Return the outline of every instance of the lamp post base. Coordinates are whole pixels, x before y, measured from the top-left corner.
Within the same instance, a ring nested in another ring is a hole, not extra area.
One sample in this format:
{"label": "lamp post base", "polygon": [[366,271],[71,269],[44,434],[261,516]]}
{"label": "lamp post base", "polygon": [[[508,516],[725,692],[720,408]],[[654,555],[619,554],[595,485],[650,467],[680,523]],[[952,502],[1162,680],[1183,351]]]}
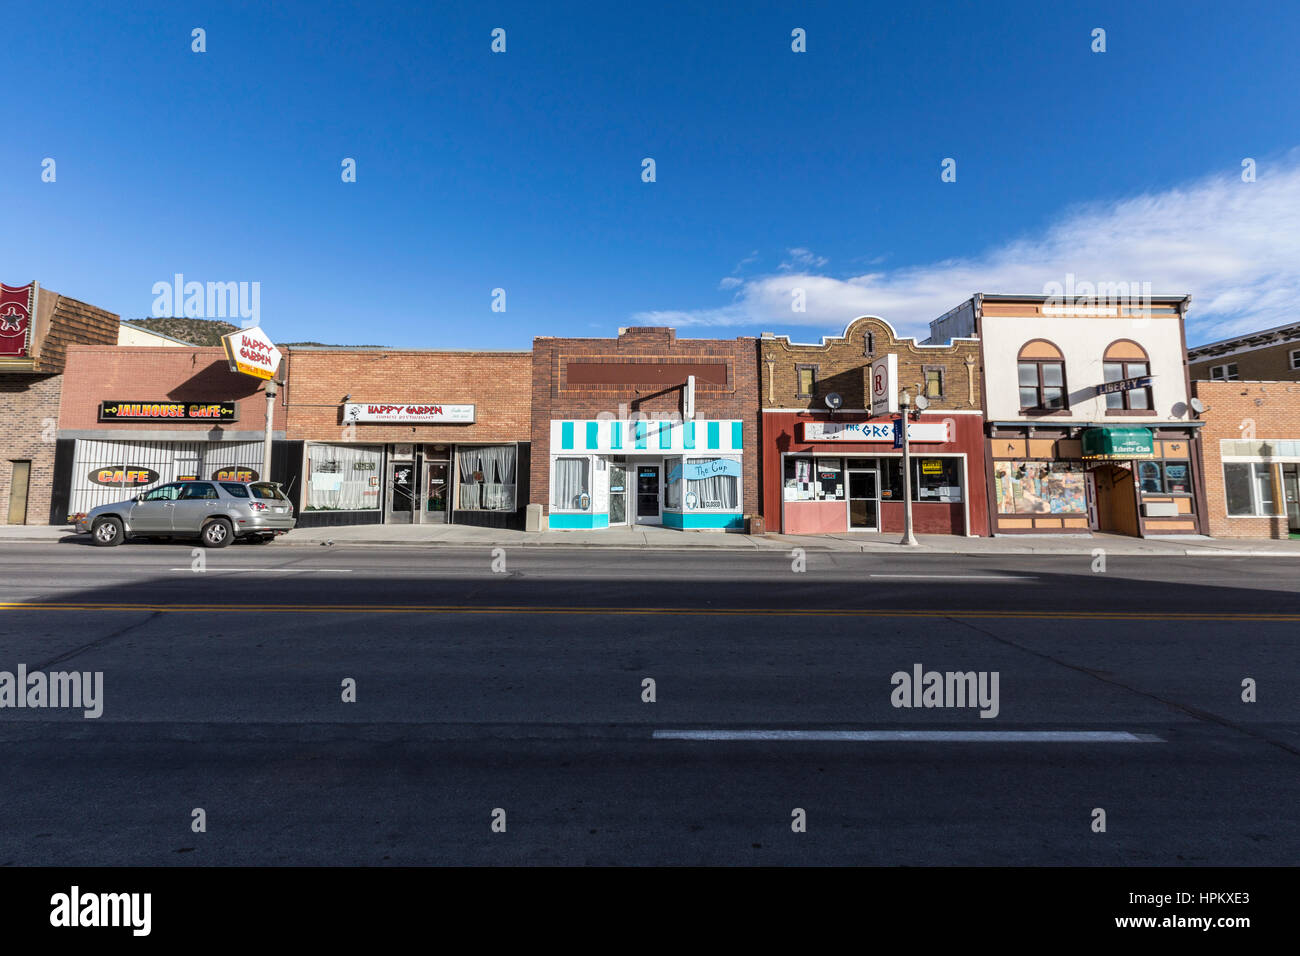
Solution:
{"label": "lamp post base", "polygon": [[900,546],[919,546],[919,543],[915,536],[909,532],[899,541]]}

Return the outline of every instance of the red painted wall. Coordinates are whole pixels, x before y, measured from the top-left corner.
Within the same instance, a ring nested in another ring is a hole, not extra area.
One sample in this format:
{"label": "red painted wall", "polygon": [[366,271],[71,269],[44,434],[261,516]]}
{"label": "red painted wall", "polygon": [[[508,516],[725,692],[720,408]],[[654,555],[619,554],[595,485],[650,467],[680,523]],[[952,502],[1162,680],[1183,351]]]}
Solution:
{"label": "red painted wall", "polygon": [[[802,442],[799,422],[853,422],[866,420],[861,414],[842,413],[832,418],[829,413],[807,412],[764,412],[761,433],[763,472],[762,476],[764,520],[768,531],[780,530],[782,496],[781,455],[787,453],[835,453],[843,456],[870,457],[897,453],[890,442]],[[941,444],[919,445],[919,454],[966,454],[964,493],[970,521],[970,534],[989,536],[989,520],[984,461],[984,420],[979,414],[922,414],[919,422],[936,423],[952,420],[954,441]],[[915,533],[963,533],[963,504],[913,503]],[[902,502],[881,502],[881,527],[886,532],[903,532]]]}

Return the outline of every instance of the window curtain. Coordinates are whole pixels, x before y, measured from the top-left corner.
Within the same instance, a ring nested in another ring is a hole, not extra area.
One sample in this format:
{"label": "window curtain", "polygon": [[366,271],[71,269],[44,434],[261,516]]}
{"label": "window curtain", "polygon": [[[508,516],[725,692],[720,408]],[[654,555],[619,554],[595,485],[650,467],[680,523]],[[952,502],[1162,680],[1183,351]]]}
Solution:
{"label": "window curtain", "polygon": [[[689,481],[687,490],[695,492],[697,509],[712,509],[735,510],[739,508],[739,480],[736,476],[716,475],[702,479]],[[687,458],[688,463],[704,463],[715,460],[710,458]]]}
{"label": "window curtain", "polygon": [[308,445],[309,467],[306,508],[310,510],[360,510],[377,509],[379,504],[381,452],[378,448],[338,445]]}
{"label": "window curtain", "polygon": [[566,510],[580,509],[580,495],[589,492],[587,479],[589,462],[586,458],[558,458],[554,461],[552,489],[552,508]]}
{"label": "window curtain", "polygon": [[457,447],[459,480],[458,508],[463,510],[516,511],[516,483],[517,449],[514,445]]}

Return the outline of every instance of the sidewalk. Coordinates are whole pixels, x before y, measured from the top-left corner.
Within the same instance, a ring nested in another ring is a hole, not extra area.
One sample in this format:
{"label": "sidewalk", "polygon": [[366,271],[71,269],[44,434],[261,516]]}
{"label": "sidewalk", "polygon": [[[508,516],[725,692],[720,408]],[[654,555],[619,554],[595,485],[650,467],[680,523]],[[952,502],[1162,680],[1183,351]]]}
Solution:
{"label": "sidewalk", "polygon": [[[1300,557],[1300,540],[1236,539],[1176,536],[1141,539],[1104,533],[1085,537],[1031,536],[976,538],[942,535],[918,535],[919,547],[907,549],[898,544],[898,534],[849,533],[811,536],[773,534],[758,536],[731,533],[683,532],[651,526],[595,531],[552,531],[537,533],[456,525],[369,525],[298,529],[276,540],[271,547],[367,546],[434,547],[451,549],[504,547],[509,548],[597,548],[635,550],[746,552],[766,551],[787,553],[795,548],[821,552],[908,554],[997,555],[1007,554],[1090,555],[1098,548],[1110,555],[1227,556]],[[20,526],[0,525],[0,548],[7,542],[49,542],[78,538],[69,526]]]}

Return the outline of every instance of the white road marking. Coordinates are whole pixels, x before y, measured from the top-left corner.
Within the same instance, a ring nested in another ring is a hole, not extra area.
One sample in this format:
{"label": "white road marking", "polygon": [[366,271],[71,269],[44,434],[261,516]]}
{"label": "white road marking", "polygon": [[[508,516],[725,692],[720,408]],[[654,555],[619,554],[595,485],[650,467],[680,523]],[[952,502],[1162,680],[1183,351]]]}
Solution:
{"label": "white road marking", "polygon": [[824,730],[700,730],[670,731],[655,730],[652,739],[677,740],[743,741],[788,741],[933,742],[1082,742],[1086,743],[1109,742],[1114,743],[1165,742],[1155,735],[1104,731],[929,731],[907,730],[846,731]]}
{"label": "white road marking", "polygon": [[1037,576],[1017,575],[997,575],[981,574],[959,575],[907,574],[883,574],[871,573],[869,577],[882,579],[939,581],[962,580],[992,581],[996,582],[1026,580],[1038,580]]}
{"label": "white road marking", "polygon": [[192,567],[174,567],[167,570],[172,571],[183,571],[197,573],[297,573],[305,572],[322,573],[353,573],[353,569],[309,568],[207,568],[200,572],[195,571]]}

